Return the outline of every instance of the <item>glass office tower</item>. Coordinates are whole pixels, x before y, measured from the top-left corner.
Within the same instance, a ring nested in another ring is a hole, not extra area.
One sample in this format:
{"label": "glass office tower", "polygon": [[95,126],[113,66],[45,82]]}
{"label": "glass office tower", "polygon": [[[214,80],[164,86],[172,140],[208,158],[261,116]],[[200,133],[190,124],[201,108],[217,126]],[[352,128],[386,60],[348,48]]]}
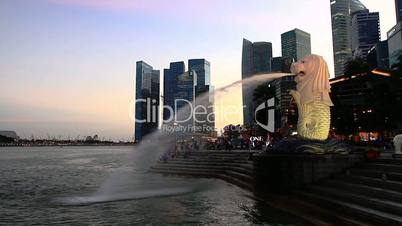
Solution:
{"label": "glass office tower", "polygon": [[159,115],[158,108],[156,107],[153,108],[148,106],[159,106],[160,88],[160,70],[153,70],[153,67],[143,61],[137,61],[136,64],[136,85],[135,98],[136,102],[135,107],[135,116],[136,120],[135,125],[135,132],[134,136],[136,142],[140,142],[146,135],[154,131],[158,128],[159,120]]}
{"label": "glass office tower", "polygon": [[[268,73],[272,71],[272,64],[271,66],[272,58],[272,43],[268,42],[255,42],[253,43],[246,39],[243,39],[242,58],[242,79],[248,78],[255,74],[264,73]],[[243,124],[250,124],[254,123],[254,115],[253,96],[253,92],[256,86],[244,85],[242,86],[243,108]]]}
{"label": "glass office tower", "polygon": [[296,28],[296,29],[281,34],[282,59],[283,58],[292,59],[293,61],[297,61],[301,59],[307,55],[311,55],[311,41],[310,34],[306,32]]}
{"label": "glass office tower", "polygon": [[362,11],[358,11],[352,14],[352,20],[351,22],[352,26],[351,30],[352,42],[352,51],[353,57],[357,57],[366,60],[368,52],[371,48],[379,42],[381,38],[380,35],[380,20],[378,12],[369,12],[369,10],[364,10]]}
{"label": "glass office tower", "polygon": [[352,57],[351,34],[351,16],[354,12],[364,10],[367,8],[358,0],[330,0],[331,10],[332,31],[333,41],[334,62],[335,70],[335,76],[340,76],[344,74],[345,65]]}
{"label": "glass office tower", "polygon": [[[169,69],[164,69],[164,91],[163,100],[164,106],[169,106],[174,109],[174,104],[175,96],[177,85],[178,77],[185,72],[185,65],[183,61],[179,61],[181,62],[174,62],[170,63],[170,65]],[[166,120],[173,116],[170,111],[164,108],[163,115],[163,119]]]}

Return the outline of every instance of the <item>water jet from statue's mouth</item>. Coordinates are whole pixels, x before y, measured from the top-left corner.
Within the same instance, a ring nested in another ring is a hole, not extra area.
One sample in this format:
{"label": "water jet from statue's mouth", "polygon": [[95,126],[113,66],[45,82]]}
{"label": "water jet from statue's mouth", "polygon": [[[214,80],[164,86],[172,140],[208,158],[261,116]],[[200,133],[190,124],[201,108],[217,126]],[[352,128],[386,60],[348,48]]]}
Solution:
{"label": "water jet from statue's mouth", "polygon": [[296,75],[300,76],[304,76],[305,74],[305,72],[303,71],[301,71]]}

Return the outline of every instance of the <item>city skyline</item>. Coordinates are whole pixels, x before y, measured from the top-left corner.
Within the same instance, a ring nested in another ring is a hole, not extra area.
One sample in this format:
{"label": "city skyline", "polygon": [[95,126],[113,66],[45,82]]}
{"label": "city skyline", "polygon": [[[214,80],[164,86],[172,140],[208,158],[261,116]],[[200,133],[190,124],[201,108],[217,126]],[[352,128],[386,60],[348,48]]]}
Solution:
{"label": "city skyline", "polygon": [[[89,1],[65,0],[33,1],[20,1],[1,1],[0,6],[0,27],[2,31],[0,60],[2,69],[0,73],[0,128],[6,130],[16,130],[21,137],[54,135],[71,136],[97,134],[115,139],[132,137],[133,123],[129,116],[129,105],[133,100],[134,93],[135,61],[143,60],[160,70],[167,67],[167,63],[180,59],[204,58],[209,60],[213,66],[212,86],[219,87],[241,78],[241,39],[245,38],[256,41],[268,41],[273,43],[273,57],[280,56],[280,34],[297,27],[310,33],[312,41],[312,52],[324,56],[332,68],[332,46],[329,2],[315,0],[307,1],[303,10],[287,1],[267,3],[263,1],[256,1],[252,4],[236,2],[194,1],[190,5],[176,0],[168,4],[155,1]],[[395,9],[393,0],[386,4],[374,0],[362,1],[372,11],[380,11],[381,31],[383,40],[388,30],[395,25]],[[233,96],[241,99],[240,92]],[[321,20],[313,20],[317,16]]]}

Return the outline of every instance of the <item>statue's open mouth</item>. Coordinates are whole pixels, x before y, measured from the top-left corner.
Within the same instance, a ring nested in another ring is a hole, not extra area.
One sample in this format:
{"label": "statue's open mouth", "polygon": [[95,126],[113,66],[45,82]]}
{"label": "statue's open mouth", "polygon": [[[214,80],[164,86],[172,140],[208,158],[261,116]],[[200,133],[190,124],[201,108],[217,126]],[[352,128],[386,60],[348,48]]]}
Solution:
{"label": "statue's open mouth", "polygon": [[298,74],[298,76],[304,76],[305,74],[305,72],[304,71],[300,71]]}

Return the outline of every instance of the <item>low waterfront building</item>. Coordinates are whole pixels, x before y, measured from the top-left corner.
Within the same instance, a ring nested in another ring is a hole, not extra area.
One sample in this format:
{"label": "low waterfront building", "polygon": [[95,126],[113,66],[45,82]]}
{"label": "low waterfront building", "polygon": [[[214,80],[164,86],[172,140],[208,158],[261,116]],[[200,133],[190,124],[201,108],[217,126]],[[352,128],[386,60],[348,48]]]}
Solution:
{"label": "low waterfront building", "polygon": [[15,141],[19,139],[19,138],[16,132],[14,131],[0,131],[0,135],[2,138],[3,136],[5,140],[9,140],[10,139]]}
{"label": "low waterfront building", "polygon": [[388,73],[384,71],[375,70],[371,72],[349,77],[345,76],[341,76],[330,80],[331,86],[331,98],[334,104],[331,108],[331,127],[337,134],[350,135],[361,135],[361,137],[367,137],[367,134],[377,134],[378,137],[386,137],[394,131],[402,128],[402,118],[399,116],[402,115],[402,81],[393,77]]}

